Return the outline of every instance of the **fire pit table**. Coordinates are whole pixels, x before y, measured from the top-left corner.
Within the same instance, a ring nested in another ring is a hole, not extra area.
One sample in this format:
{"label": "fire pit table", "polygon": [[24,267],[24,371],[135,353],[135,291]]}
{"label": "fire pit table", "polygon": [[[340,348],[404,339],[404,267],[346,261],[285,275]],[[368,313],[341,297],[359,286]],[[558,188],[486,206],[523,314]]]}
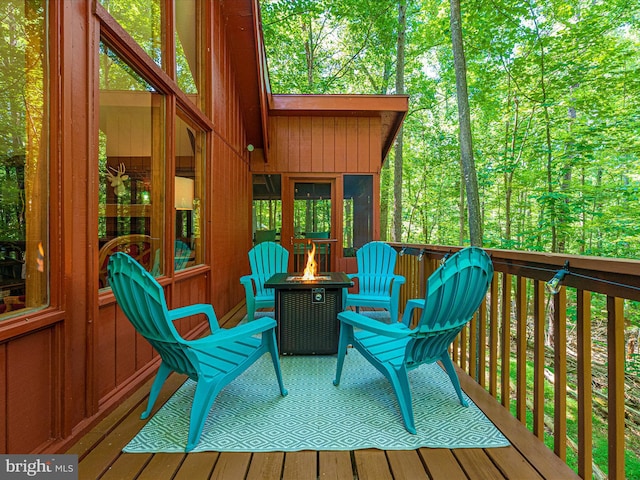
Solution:
{"label": "fire pit table", "polygon": [[275,289],[275,313],[277,324],[277,341],[280,354],[289,355],[336,354],[338,345],[339,325],[337,314],[342,311],[343,297],[343,288],[353,286],[353,282],[342,271],[317,274],[313,280],[304,280],[301,274],[278,273],[273,276],[265,283],[265,287]]}

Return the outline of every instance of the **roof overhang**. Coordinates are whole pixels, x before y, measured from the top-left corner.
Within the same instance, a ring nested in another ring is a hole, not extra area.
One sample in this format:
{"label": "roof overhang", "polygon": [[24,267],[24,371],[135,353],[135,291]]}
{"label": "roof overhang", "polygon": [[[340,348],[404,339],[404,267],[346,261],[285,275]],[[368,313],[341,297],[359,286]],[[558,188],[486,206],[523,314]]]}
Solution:
{"label": "roof overhang", "polygon": [[256,148],[268,150],[266,143],[268,136],[268,115],[334,116],[355,117],[381,117],[381,163],[384,161],[401,127],[408,110],[408,95],[289,95],[283,94],[271,95],[259,5],[259,0],[227,0],[222,3],[225,18],[232,64],[235,71],[236,86],[238,90],[241,109],[246,130],[247,142]]}
{"label": "roof overhang", "polygon": [[261,23],[259,0],[228,0],[222,2],[226,25],[232,65],[235,71],[236,88],[239,93],[239,100],[246,130],[247,142],[257,148],[262,148],[267,134],[266,128],[267,102],[266,98],[269,91],[269,85]]}
{"label": "roof overhang", "polygon": [[381,144],[382,148],[381,163],[385,160],[401,127],[408,111],[409,95],[286,95],[274,94],[269,97],[269,115],[276,116],[303,116],[320,117],[327,116],[350,117],[379,117],[381,121]]}

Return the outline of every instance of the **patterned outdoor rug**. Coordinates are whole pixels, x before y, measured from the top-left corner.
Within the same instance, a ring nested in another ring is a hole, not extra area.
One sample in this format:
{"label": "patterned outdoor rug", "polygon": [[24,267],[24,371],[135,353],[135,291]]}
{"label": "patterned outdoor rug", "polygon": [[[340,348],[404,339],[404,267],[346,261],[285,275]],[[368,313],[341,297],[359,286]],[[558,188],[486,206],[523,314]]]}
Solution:
{"label": "patterned outdoor rug", "polygon": [[[369,448],[392,450],[415,449],[421,447],[446,448],[482,448],[508,446],[508,441],[471,401],[468,409],[461,406],[446,374],[438,365],[425,365],[410,373],[417,435],[410,434],[405,430],[396,399],[389,382],[356,351],[350,350],[346,358],[340,386],[333,386],[336,363],[336,356],[288,356],[280,358],[284,381],[289,393],[285,398],[280,395],[270,356],[266,354],[260,360],[224,389],[216,400],[206,422],[200,442],[194,451],[252,451],[349,450]],[[148,422],[135,438],[124,448],[124,452],[184,452],[187,436],[190,408],[196,384],[189,379]]]}

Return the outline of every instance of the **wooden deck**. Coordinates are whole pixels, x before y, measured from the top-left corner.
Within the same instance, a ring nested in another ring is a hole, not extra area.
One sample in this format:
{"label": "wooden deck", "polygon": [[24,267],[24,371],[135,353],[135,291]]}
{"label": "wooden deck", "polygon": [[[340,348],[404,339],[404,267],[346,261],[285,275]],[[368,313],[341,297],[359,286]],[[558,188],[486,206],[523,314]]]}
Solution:
{"label": "wooden deck", "polygon": [[[453,450],[424,448],[407,451],[385,451],[374,449],[351,451],[319,451],[252,453],[211,452],[184,454],[128,454],[121,451],[146,422],[138,418],[145,407],[151,380],[120,405],[67,452],[79,456],[79,476],[80,480],[109,479],[119,480],[128,479],[182,479],[193,480],[208,479],[239,480],[243,479],[280,480],[335,479],[410,480],[431,479],[435,480],[478,479],[552,479],[565,480],[579,477],[537,439],[489,394],[466,374],[461,373],[460,378],[463,389],[505,435],[512,442],[510,447],[487,449],[457,449]],[[184,381],[185,377],[174,374],[169,378],[156,404],[156,412]],[[245,315],[245,308],[239,307],[224,319],[224,326],[234,325]]]}

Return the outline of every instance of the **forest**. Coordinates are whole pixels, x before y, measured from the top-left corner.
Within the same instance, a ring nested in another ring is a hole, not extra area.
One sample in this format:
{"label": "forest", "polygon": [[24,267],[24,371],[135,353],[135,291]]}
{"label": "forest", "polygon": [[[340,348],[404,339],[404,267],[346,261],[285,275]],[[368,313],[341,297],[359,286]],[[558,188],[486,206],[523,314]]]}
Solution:
{"label": "forest", "polygon": [[540,0],[443,2],[434,0],[260,0],[272,93],[408,94],[411,106],[396,145],[382,171],[382,239],[413,243],[462,245],[470,243],[464,175],[462,171],[455,69],[450,17],[452,4],[460,7],[472,146],[482,228],[482,243],[484,247],[640,259],[640,34],[640,4],[618,0]]}
{"label": "forest", "polygon": [[[480,244],[484,247],[632,259],[640,258],[640,3],[616,0],[465,0],[261,0],[262,18],[272,93],[357,94],[407,94],[410,106],[404,125],[382,171],[381,240],[422,244],[457,245]],[[594,478],[606,478],[606,323],[604,297],[596,297],[592,304],[594,399]],[[639,382],[640,356],[635,345],[625,360],[627,478],[640,477],[640,427]],[[639,336],[640,304],[628,301],[625,310],[627,347]],[[575,321],[569,317],[570,362],[575,362]],[[469,193],[469,162],[476,185],[475,199]],[[473,235],[474,200],[481,236]],[[467,83],[460,103],[460,71]],[[576,304],[571,293],[568,308],[572,318]],[[468,129],[459,112],[468,108]],[[575,468],[575,460],[570,454],[567,462]],[[552,349],[547,364],[552,369]],[[456,49],[456,35],[463,41]]]}

